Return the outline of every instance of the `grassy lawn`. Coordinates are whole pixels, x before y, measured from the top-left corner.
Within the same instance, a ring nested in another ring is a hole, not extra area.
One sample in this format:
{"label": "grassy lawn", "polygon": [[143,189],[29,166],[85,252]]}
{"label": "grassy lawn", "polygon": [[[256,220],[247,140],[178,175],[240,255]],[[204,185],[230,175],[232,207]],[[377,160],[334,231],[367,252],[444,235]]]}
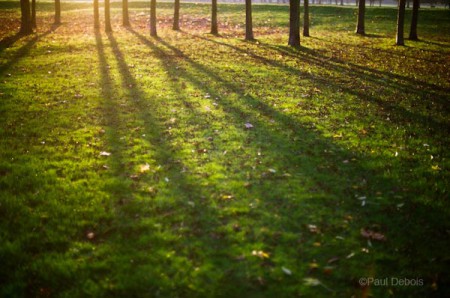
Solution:
{"label": "grassy lawn", "polygon": [[[89,3],[63,3],[62,26],[52,27],[53,3],[38,2],[38,33],[17,39],[14,35],[19,25],[19,2],[0,1],[0,280],[0,297],[443,297],[450,297],[449,247],[450,49],[450,15],[448,10],[423,9],[420,13],[418,42],[406,41],[406,47],[394,47],[396,10],[392,8],[367,8],[367,37],[355,36],[356,7],[311,6],[311,38],[302,38],[299,51],[287,47],[288,6],[254,5],[255,42],[244,42],[244,5],[219,5],[220,37],[209,33],[209,6],[204,4],[181,4],[182,32],[171,31],[171,3],[158,4],[159,38],[149,38],[147,2],[130,3],[131,28],[122,28],[120,3],[113,3],[113,34],[93,31],[92,9]],[[389,278],[388,285],[360,286],[361,277]],[[395,285],[396,280],[416,280],[416,286]]]}

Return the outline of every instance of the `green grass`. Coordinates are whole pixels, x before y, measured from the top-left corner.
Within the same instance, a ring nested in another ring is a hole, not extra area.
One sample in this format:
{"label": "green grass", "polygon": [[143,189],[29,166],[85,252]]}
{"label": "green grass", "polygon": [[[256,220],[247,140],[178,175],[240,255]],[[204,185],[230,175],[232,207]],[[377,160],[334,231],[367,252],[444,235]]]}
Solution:
{"label": "green grass", "polygon": [[[112,35],[93,31],[90,5],[63,3],[63,26],[51,29],[52,5],[39,2],[38,32],[28,37],[13,38],[19,15],[17,5],[1,1],[2,35],[5,41],[0,50],[0,297],[235,297],[448,297],[449,169],[449,64],[450,44],[448,11],[425,9],[420,14],[419,42],[408,42],[406,47],[394,47],[395,8],[367,8],[367,37],[354,36],[355,8],[312,6],[312,38],[303,38],[299,51],[287,47],[287,6],[256,5],[254,9],[256,43],[243,42],[243,5],[219,5],[221,37],[209,36],[208,5],[182,4],[182,32],[170,31],[171,3],[159,4],[159,38],[150,38],[146,21],[147,3],[131,3],[132,29],[120,28],[120,5],[114,4]],[[360,277],[422,278],[423,286],[359,286]],[[385,235],[385,241],[368,240],[361,235],[362,228]]]}

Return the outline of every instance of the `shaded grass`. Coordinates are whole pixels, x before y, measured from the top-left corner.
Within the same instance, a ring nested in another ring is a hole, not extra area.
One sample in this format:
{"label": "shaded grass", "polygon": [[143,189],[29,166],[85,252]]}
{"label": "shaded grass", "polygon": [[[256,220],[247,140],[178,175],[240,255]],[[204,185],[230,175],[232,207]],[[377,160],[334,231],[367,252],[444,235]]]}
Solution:
{"label": "shaded grass", "polygon": [[[149,38],[144,17],[134,10],[133,29],[116,28],[109,36],[92,30],[89,11],[74,11],[78,19],[46,33],[48,20],[36,35],[17,40],[0,54],[1,98],[0,115],[1,259],[5,261],[0,272],[1,293],[5,296],[232,297],[312,296],[316,297],[364,295],[412,297],[448,295],[448,257],[445,250],[448,234],[448,99],[448,37],[430,35],[423,41],[404,48],[393,47],[390,35],[373,38],[359,38],[340,30],[351,26],[350,17],[327,31],[318,26],[313,38],[303,39],[300,51],[285,47],[285,27],[261,28],[259,42],[247,43],[236,37],[237,6],[221,6],[222,12],[229,15],[230,24],[223,24],[223,38],[203,34],[205,22],[199,16],[208,6],[190,5],[199,15],[187,20],[184,32],[172,32],[161,22],[160,38]],[[424,287],[359,287],[358,279],[365,276],[423,278]],[[368,241],[359,234],[363,227],[384,234],[387,241]],[[317,24],[328,24],[327,16],[338,8],[317,7]],[[275,24],[283,24],[286,7],[270,6]],[[304,278],[318,279],[325,287],[310,285]],[[255,12],[256,19],[265,20],[264,10]],[[379,30],[393,30],[383,24]],[[387,9],[391,21],[395,14]]]}

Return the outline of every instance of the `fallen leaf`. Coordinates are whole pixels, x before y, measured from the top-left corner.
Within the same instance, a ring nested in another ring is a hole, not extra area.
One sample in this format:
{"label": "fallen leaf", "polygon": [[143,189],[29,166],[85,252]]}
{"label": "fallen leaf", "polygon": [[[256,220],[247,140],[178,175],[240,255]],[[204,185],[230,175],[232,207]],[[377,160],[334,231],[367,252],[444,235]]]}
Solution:
{"label": "fallen leaf", "polygon": [[292,275],[292,274],[291,270],[285,267],[283,267],[281,268],[284,273],[288,275]]}
{"label": "fallen leaf", "polygon": [[260,250],[260,251],[253,250],[252,253],[253,256],[257,256],[263,259],[265,258],[269,258],[270,257],[269,253],[267,253],[263,251]]}
{"label": "fallen leaf", "polygon": [[139,168],[139,172],[142,173],[146,172],[150,170],[150,166],[147,162],[146,164],[140,165]]}
{"label": "fallen leaf", "polygon": [[336,262],[339,260],[339,257],[334,257],[330,258],[327,262],[329,264]]}
{"label": "fallen leaf", "polygon": [[318,279],[314,278],[304,278],[303,280],[305,285],[310,286],[317,286],[321,284],[321,283]]}
{"label": "fallen leaf", "polygon": [[432,170],[437,171],[441,170],[442,169],[438,166],[440,165],[435,165],[431,166]]}
{"label": "fallen leaf", "polygon": [[370,239],[380,241],[386,241],[386,237],[382,233],[371,231],[373,230],[364,229],[363,227],[360,232],[362,237],[367,238],[365,239]]}
{"label": "fallen leaf", "polygon": [[309,223],[308,228],[311,233],[318,233],[319,230],[316,225],[310,224]]}

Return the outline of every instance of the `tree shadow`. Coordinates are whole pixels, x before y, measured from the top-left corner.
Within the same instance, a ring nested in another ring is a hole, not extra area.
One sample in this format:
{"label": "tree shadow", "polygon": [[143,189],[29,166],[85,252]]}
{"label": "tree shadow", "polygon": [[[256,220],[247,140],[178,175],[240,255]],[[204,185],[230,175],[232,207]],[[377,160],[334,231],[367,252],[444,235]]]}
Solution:
{"label": "tree shadow", "polygon": [[[325,38],[313,37],[310,38],[326,43],[331,43],[353,48],[358,51],[372,51],[375,49],[372,47],[359,44],[353,44],[345,42],[334,40],[331,41]],[[399,52],[392,50],[388,50],[377,48],[375,52],[379,52],[394,56],[400,57],[401,58],[405,57],[414,61],[418,58],[417,57],[412,55],[405,54],[404,52],[399,53]],[[431,52],[439,54],[442,54],[442,52],[428,49],[419,49],[422,51]],[[429,58],[424,60],[434,63],[440,63],[441,61],[442,60],[432,59]],[[403,45],[400,47],[405,48],[412,48],[407,45]],[[393,48],[395,46],[394,42],[393,44]]]}
{"label": "tree shadow", "polygon": [[[337,145],[333,141],[318,134],[315,129],[275,109],[249,94],[237,84],[226,80],[211,68],[194,60],[173,45],[161,38],[152,41],[133,30],[128,30],[163,60],[163,64],[169,76],[182,78],[199,89],[216,101],[226,113],[231,127],[242,125],[244,120],[252,124],[256,129],[249,133],[245,146],[255,146],[255,152],[259,148],[272,158],[277,157],[272,166],[290,173],[301,171],[304,176],[293,179],[270,181],[264,181],[267,174],[256,175],[250,178],[251,184],[259,186],[247,190],[251,194],[260,198],[266,208],[272,208],[276,215],[272,220],[274,226],[281,225],[293,228],[291,224],[286,224],[290,220],[298,221],[296,228],[301,229],[312,219],[288,200],[279,200],[277,190],[288,184],[294,197],[306,191],[294,183],[307,180],[312,184],[306,194],[314,200],[308,200],[302,207],[312,214],[318,212],[324,216],[318,220],[329,231],[337,232],[327,217],[340,217],[343,213],[358,213],[357,203],[352,198],[362,191],[372,198],[381,190],[387,201],[381,204],[375,203],[369,211],[362,211],[355,225],[360,227],[378,222],[385,226],[397,226],[410,223],[408,227],[397,233],[389,235],[398,251],[385,247],[385,251],[370,261],[363,261],[367,266],[369,263],[378,265],[378,270],[395,274],[395,256],[407,252],[410,256],[409,268],[399,264],[404,270],[414,272],[419,264],[425,261],[424,252],[439,256],[439,260],[445,260],[444,256],[437,251],[423,246],[419,249],[415,243],[421,243],[421,228],[433,234],[433,238],[443,244],[442,235],[446,233],[441,221],[447,214],[438,208],[424,205],[419,201],[411,200],[407,209],[398,210],[394,202],[401,192],[401,181],[385,178],[373,164],[380,162],[366,156],[349,151]],[[305,263],[311,255],[329,256],[329,248],[316,248],[302,252],[308,257],[302,259]],[[347,198],[340,200],[333,196],[342,185]],[[177,88],[180,100],[184,102],[189,101],[189,95],[181,89]],[[356,191],[350,186],[359,184],[364,180],[370,185]],[[411,223],[411,218],[415,218],[421,222],[428,221],[427,227]],[[439,220],[430,220],[423,210],[434,213]],[[201,77],[207,77],[216,83],[212,85],[205,85]],[[342,165],[341,160],[356,160],[351,164]],[[229,100],[230,94],[236,94],[236,102]],[[202,117],[192,108],[192,117]],[[413,192],[405,192],[402,196],[414,196]],[[271,119],[279,129],[273,130]],[[447,280],[445,276],[439,281],[441,285]],[[274,64],[274,62],[262,57],[265,62]],[[426,280],[433,280],[432,275],[428,275]],[[338,252],[342,249],[331,244]],[[189,108],[195,104],[184,103]],[[337,185],[328,182],[338,180]],[[390,266],[385,266],[385,262],[392,262]],[[224,96],[224,90],[228,91],[228,96]],[[286,134],[293,137],[286,140]],[[443,267],[438,265],[441,274]],[[247,170],[243,164],[242,171]],[[425,270],[419,272],[424,275]]]}
{"label": "tree shadow", "polygon": [[[35,34],[32,38],[28,40],[25,44],[15,51],[11,58],[5,63],[0,66],[0,75],[3,75],[5,71],[9,69],[13,65],[15,64],[24,57],[29,54],[30,51],[33,47],[40,39],[44,38],[55,30],[57,27],[53,28],[53,27],[41,34]],[[3,48],[0,45],[0,53],[6,48],[12,46],[16,42],[25,36],[17,33],[12,39],[8,46]]]}
{"label": "tree shadow", "polygon": [[[111,277],[120,286],[112,293],[122,295],[140,295],[144,290],[149,293],[159,293],[163,294],[171,288],[167,295],[173,295],[173,290],[183,296],[193,295],[185,279],[195,271],[193,266],[206,266],[217,267],[216,263],[225,262],[230,258],[226,252],[227,240],[222,238],[218,228],[223,225],[223,220],[217,213],[208,194],[208,187],[201,187],[196,180],[189,176],[189,170],[177,156],[177,149],[172,145],[163,120],[158,117],[156,104],[161,105],[139,87],[113,34],[107,35],[114,59],[118,67],[122,84],[120,88],[125,92],[125,100],[117,101],[117,94],[110,75],[101,36],[97,34],[97,44],[105,102],[104,110],[109,144],[111,148],[111,176],[114,192],[110,193],[114,201],[116,217],[109,232],[107,243],[115,253],[120,254],[125,261],[114,265],[122,268]],[[135,175],[134,169],[127,166],[131,157],[124,138],[130,137],[130,128],[123,110],[128,108],[132,111],[132,116],[140,125],[139,131],[140,137],[152,151],[151,160],[146,160],[152,165],[159,165],[157,172]],[[120,282],[131,273],[140,284],[129,283],[122,288]],[[211,256],[202,251],[202,247],[218,248],[215,255]],[[179,280],[174,289],[163,277],[168,276]],[[177,268],[175,262],[185,262],[185,268]],[[141,261],[135,264],[130,264],[129,259]],[[174,258],[170,259],[166,256],[175,253]],[[161,226],[161,222],[165,222],[165,226]],[[149,220],[154,224],[148,225]]]}
{"label": "tree shadow", "polygon": [[[300,77],[308,77],[316,82],[323,88],[338,90],[340,89],[347,93],[354,95],[358,98],[365,101],[378,104],[385,112],[385,115],[392,115],[389,120],[401,125],[412,123],[425,129],[431,129],[434,133],[446,135],[450,132],[450,128],[447,123],[437,119],[431,115],[419,114],[410,110],[406,109],[395,102],[386,102],[382,97],[384,93],[379,90],[383,88],[389,94],[397,94],[400,90],[406,94],[413,94],[422,98],[425,104],[432,102],[438,105],[433,108],[437,111],[449,112],[448,99],[449,89],[438,86],[406,77],[357,65],[334,58],[326,57],[315,51],[302,47],[298,50],[285,46],[274,46],[261,43],[258,45],[269,49],[275,50],[294,59],[299,59],[304,62],[328,70],[333,70],[342,74],[341,78],[322,76],[316,76],[302,71],[298,69],[275,60],[260,56],[250,49],[243,50],[243,49],[226,43],[200,36],[195,35],[195,37],[217,45],[225,46],[249,56],[261,62]],[[356,82],[360,82],[360,86],[366,85],[365,88],[350,88],[346,86],[349,77]],[[374,86],[374,92],[368,93],[366,81],[370,83]]]}

